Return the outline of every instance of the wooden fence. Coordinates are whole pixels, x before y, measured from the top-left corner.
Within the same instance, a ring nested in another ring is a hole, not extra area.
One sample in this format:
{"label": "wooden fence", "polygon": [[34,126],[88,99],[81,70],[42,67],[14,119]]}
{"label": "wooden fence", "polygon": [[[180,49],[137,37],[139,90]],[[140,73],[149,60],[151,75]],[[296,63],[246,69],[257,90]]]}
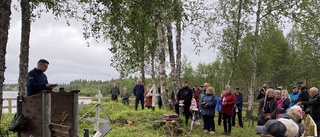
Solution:
{"label": "wooden fence", "polygon": [[[17,98],[3,98],[3,101],[5,101],[9,104],[5,106],[2,106],[2,109],[8,109],[8,113],[13,113],[13,110],[16,109],[17,106],[15,105],[17,104],[12,102],[17,102]],[[79,103],[81,99],[82,100],[87,100],[91,102],[92,104],[93,100],[93,97],[79,97]]]}

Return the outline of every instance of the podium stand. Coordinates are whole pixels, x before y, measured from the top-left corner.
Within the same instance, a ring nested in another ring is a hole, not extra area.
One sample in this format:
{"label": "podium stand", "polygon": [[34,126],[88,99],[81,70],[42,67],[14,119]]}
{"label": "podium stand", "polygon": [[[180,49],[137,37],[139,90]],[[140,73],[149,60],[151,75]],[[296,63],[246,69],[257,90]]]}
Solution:
{"label": "podium stand", "polygon": [[78,94],[79,90],[73,90],[68,92],[66,91],[52,92],[54,91],[42,91],[41,93],[26,97],[22,98],[22,113],[25,117],[27,123],[25,127],[21,133],[21,137],[31,137],[29,136],[40,137],[63,136],[77,137],[78,131]]}

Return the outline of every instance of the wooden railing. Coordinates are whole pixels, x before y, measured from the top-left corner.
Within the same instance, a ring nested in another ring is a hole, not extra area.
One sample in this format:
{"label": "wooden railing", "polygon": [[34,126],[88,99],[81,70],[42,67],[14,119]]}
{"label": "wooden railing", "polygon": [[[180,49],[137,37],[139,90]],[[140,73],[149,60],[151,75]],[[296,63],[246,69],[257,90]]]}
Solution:
{"label": "wooden railing", "polygon": [[12,113],[12,109],[17,107],[15,106],[17,105],[12,105],[12,101],[15,101],[16,103],[16,98],[3,98],[3,101],[7,101],[8,103],[8,105],[6,106],[2,106],[2,109],[8,109],[8,113]]}
{"label": "wooden railing", "polygon": [[[8,109],[8,113],[13,113],[13,110],[16,109],[17,105],[16,107],[16,103],[12,103],[17,101],[17,98],[3,98],[3,102],[4,101],[8,102],[8,105],[4,106],[3,104],[2,109]],[[93,102],[93,97],[79,97],[79,101],[82,100],[91,100],[91,103],[93,103],[92,100]]]}
{"label": "wooden railing", "polygon": [[309,114],[308,114],[304,116],[304,120],[306,128],[305,131],[306,132],[302,135],[305,136],[316,136],[318,135],[317,130],[317,126],[313,119],[312,118]]}

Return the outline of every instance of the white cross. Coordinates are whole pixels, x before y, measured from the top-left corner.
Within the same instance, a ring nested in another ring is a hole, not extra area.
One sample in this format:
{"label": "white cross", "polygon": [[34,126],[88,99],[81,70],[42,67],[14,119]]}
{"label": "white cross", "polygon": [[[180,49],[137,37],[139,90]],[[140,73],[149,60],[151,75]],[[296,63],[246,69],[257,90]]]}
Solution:
{"label": "white cross", "polygon": [[101,101],[102,96],[103,97],[100,90],[98,90],[98,94],[94,97],[98,98],[98,102],[100,105]]}

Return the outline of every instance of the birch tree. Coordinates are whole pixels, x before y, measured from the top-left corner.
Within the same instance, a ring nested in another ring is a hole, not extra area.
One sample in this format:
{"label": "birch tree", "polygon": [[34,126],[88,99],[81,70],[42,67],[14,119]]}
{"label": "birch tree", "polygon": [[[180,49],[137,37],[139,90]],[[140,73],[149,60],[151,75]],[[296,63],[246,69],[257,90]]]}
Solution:
{"label": "birch tree", "polygon": [[6,67],[5,58],[9,31],[11,11],[11,5],[12,1],[10,0],[3,0],[1,1],[0,2],[0,120],[2,119],[2,115],[3,97],[3,85],[5,80],[5,76],[4,75]]}

